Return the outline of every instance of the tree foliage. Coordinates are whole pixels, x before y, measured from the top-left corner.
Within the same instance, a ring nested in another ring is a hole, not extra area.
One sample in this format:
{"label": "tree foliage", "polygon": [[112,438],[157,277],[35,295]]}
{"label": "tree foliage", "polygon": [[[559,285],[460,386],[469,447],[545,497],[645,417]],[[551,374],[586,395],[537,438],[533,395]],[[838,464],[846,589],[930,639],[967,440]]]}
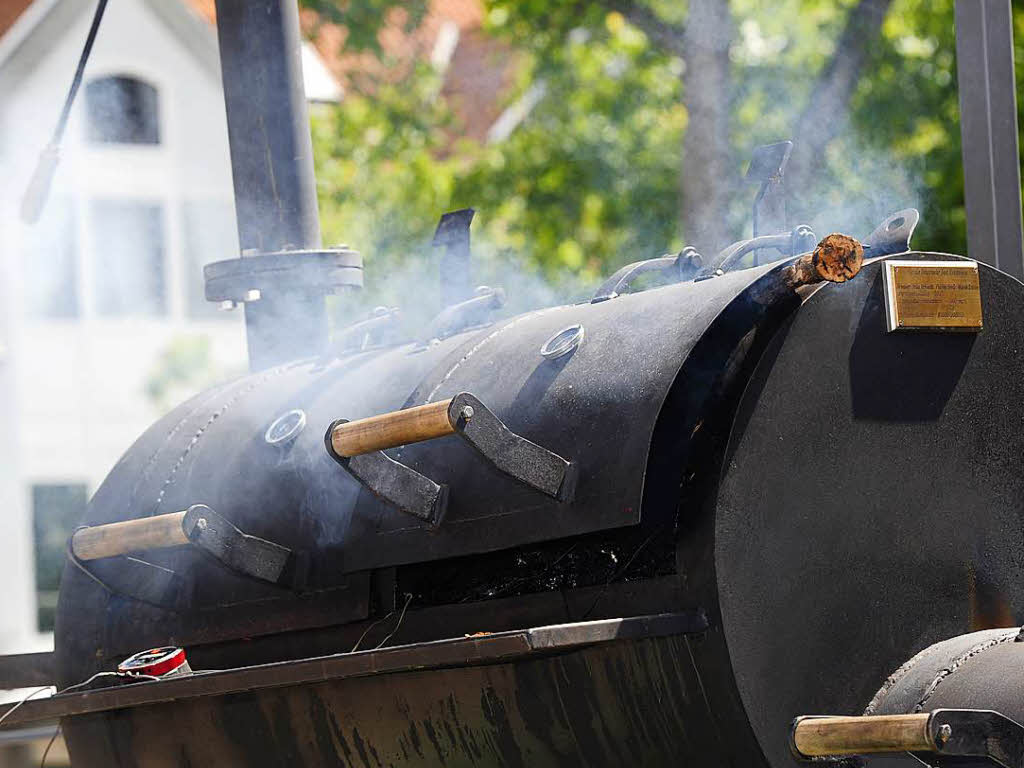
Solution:
{"label": "tree foliage", "polygon": [[[407,275],[407,281],[371,283],[365,302],[401,303],[398,293],[415,285],[418,294],[432,296],[431,253],[426,246],[441,211],[470,205],[479,211],[474,230],[486,271],[511,262],[517,273],[533,273],[573,294],[624,263],[680,248],[689,235],[679,227],[680,177],[691,163],[681,154],[690,116],[684,84],[685,58],[674,43],[689,20],[679,3],[634,0],[488,0],[486,33],[519,51],[516,86],[503,96],[506,105],[532,103],[523,121],[502,140],[484,144],[458,139],[460,126],[441,89],[441,75],[425,63],[412,68],[401,80],[347,96],[337,108],[314,116],[314,134],[325,232],[363,251],[370,276]],[[924,214],[915,246],[963,252],[966,248],[952,0],[891,0],[876,39],[869,41],[859,77],[843,109],[820,117],[830,122],[831,136],[812,173],[794,180],[789,203],[791,223],[810,222],[819,233],[841,229],[863,237],[890,211],[914,205]],[[717,214],[731,239],[750,236],[750,204],[756,190],[741,183],[746,162],[755,146],[790,136],[829,63],[844,52],[836,46],[860,0],[730,0],[735,32],[729,47],[731,68],[729,156],[722,178],[690,179],[690,188],[728,189],[728,200]],[[351,0],[336,17],[345,20],[359,7],[374,8],[380,0]],[[1024,8],[1013,9],[1018,45],[1024,42]],[[360,33],[372,36],[372,21]]]}

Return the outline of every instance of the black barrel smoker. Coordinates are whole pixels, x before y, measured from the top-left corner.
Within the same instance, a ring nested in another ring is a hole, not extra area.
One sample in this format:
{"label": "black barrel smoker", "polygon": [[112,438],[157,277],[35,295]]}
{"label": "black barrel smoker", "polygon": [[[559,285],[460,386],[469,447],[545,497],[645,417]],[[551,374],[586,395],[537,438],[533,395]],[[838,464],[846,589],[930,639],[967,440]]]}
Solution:
{"label": "black barrel smoker", "polygon": [[[692,250],[623,268],[586,301],[490,322],[496,290],[467,296],[464,288],[419,340],[395,341],[392,312],[380,312],[325,346],[324,294],[362,280],[359,256],[348,250],[321,250],[302,100],[297,96],[297,10],[289,0],[218,0],[221,42],[243,257],[206,267],[209,299],[245,301],[253,373],[205,392],[155,423],[124,455],[91,502],[69,545],[56,626],[56,662],[60,687],[73,686],[151,646],[184,646],[191,670],[157,678],[100,678],[88,687],[25,703],[3,725],[60,717],[75,766],[793,766],[798,758],[863,752],[866,717],[790,722],[804,714],[860,715],[886,675],[931,643],[1007,623],[1024,612],[1024,284],[991,267],[951,255],[909,249],[917,211],[894,213],[863,241],[832,235],[817,244],[805,227],[736,244],[705,264]],[[885,722],[904,742],[874,738],[890,752],[949,722],[922,721],[897,680],[872,705],[877,711],[918,718]],[[464,213],[442,221],[454,285],[468,285]],[[668,286],[630,293],[628,285],[643,271],[674,277]],[[786,258],[741,270],[746,254],[774,247]]]}

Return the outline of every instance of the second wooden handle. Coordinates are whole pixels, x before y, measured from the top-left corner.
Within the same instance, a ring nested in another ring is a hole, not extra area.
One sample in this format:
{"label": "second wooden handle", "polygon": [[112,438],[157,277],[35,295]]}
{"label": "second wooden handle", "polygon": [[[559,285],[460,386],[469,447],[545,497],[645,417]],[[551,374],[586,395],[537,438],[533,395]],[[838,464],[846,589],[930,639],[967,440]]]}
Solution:
{"label": "second wooden handle", "polygon": [[929,751],[934,749],[929,733],[929,713],[897,715],[816,717],[802,718],[795,723],[792,735],[793,745],[798,753],[805,757],[819,757],[890,752]]}
{"label": "second wooden handle", "polygon": [[331,432],[331,446],[336,454],[343,457],[352,457],[371,452],[445,436],[455,432],[448,417],[450,399],[336,425]]}
{"label": "second wooden handle", "polygon": [[182,526],[187,511],[173,513],[81,528],[74,533],[71,540],[71,550],[79,560],[87,561],[157,548],[178,546],[190,543]]}

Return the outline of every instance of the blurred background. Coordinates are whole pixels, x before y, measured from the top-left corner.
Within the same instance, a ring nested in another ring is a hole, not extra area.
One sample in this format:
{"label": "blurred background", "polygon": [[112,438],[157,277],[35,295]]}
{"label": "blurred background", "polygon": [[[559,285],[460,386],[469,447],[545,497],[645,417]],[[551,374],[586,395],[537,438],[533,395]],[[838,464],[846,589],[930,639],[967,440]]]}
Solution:
{"label": "blurred background", "polygon": [[[786,177],[790,222],[863,237],[890,212],[913,205],[923,212],[915,247],[965,253],[966,243],[952,0],[571,0],[346,0],[303,0],[303,68],[311,115],[325,245],[346,243],[365,255],[366,289],[333,303],[333,322],[340,327],[380,305],[401,306],[410,325],[420,323],[437,309],[436,255],[428,245],[441,212],[472,206],[477,281],[507,288],[507,312],[579,297],[622,264],[695,245],[705,254],[750,234],[754,187],[742,179],[755,146],[788,138],[796,144]],[[85,0],[0,0],[0,426],[0,555],[6,580],[0,598],[0,653],[49,650],[65,543],[91,494],[133,439],[171,406],[214,382],[245,370],[242,310],[223,311],[203,300],[202,264],[238,255],[213,0],[111,0],[69,126],[61,165],[41,222],[29,228],[18,217],[21,194],[60,110],[94,7]],[[53,727],[0,736],[0,766],[36,765]],[[1016,7],[1013,20],[1018,47],[1024,40],[1024,7]],[[46,764],[67,764],[59,739]]]}

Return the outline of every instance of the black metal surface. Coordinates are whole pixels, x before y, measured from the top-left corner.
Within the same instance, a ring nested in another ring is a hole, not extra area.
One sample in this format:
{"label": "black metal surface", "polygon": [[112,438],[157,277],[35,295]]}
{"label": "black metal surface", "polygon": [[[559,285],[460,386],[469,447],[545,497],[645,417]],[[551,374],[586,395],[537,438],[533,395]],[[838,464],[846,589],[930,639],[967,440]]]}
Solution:
{"label": "black metal surface", "polygon": [[[1014,627],[975,632],[936,643],[917,654],[891,675],[869,704],[867,712],[874,714],[933,711],[929,724],[930,731],[937,736],[943,726],[948,726],[944,739],[937,740],[939,754],[951,756],[984,756],[993,762],[987,764],[1019,768],[1024,767],[1024,731],[1018,723],[1024,722],[1024,712],[1017,673],[1024,659],[1024,643],[1019,642],[1020,630]],[[939,765],[949,764],[944,760],[938,760]]]}
{"label": "black metal surface", "polygon": [[944,758],[953,757],[987,757],[993,764],[1005,768],[1024,768],[1024,727],[996,711],[960,709],[940,709],[932,713],[927,725],[938,755]]}
{"label": "black metal surface", "polygon": [[291,582],[296,576],[295,557],[291,550],[269,541],[244,533],[228,520],[207,506],[199,504],[189,508],[181,525],[191,543],[227,567],[241,574],[272,583]]}
{"label": "black metal surface", "polygon": [[[137,556],[124,556],[84,562],[76,559],[71,563],[81,572],[90,574],[114,594],[175,611],[185,606],[189,597],[186,580],[173,570]],[[69,563],[74,556],[70,549],[68,553]]]}
{"label": "black metal surface", "polygon": [[[94,495],[82,523],[112,522],[111,510],[122,510],[121,519],[184,509],[201,499],[248,533],[297,551],[342,537],[362,488],[342,475],[324,449],[322,434],[344,400],[345,412],[361,418],[401,404],[408,395],[411,380],[418,380],[465,340],[453,339],[412,355],[408,347],[351,355],[340,361],[309,361],[253,374],[209,390],[164,417],[137,441]],[[175,644],[188,646],[340,624],[365,619],[370,606],[370,576],[366,573],[345,573],[336,552],[312,559],[302,595],[236,574],[191,546],[147,554],[154,564],[186,576],[189,611],[174,614],[107,592],[75,568],[65,569],[55,632],[63,661],[59,669],[63,684],[75,683],[103,666],[96,649],[102,649],[102,658],[126,656],[144,646]],[[272,422],[299,405],[307,414],[308,427],[285,445],[269,445],[263,436]],[[366,386],[354,387],[344,383],[350,377]]]}
{"label": "black metal surface", "polygon": [[1024,269],[1016,94],[1014,74],[1013,25],[1010,0],[957,0],[955,8],[957,44],[957,62],[967,224],[968,256],[986,263],[1024,280]]}
{"label": "black metal surface", "polygon": [[[773,767],[790,764],[784,732],[791,717],[810,712],[857,713],[887,673],[930,642],[962,632],[986,615],[1024,616],[1024,476],[1018,469],[1024,441],[1018,408],[1024,397],[1024,361],[1011,350],[1024,348],[1024,328],[1018,311],[1024,292],[1020,283],[991,269],[981,268],[981,293],[987,328],[977,335],[930,333],[909,338],[885,332],[879,261],[871,263],[854,282],[823,286],[810,297],[766,353],[746,391],[733,430],[714,509],[714,553],[709,587],[719,604],[730,675],[707,678],[709,689],[717,691],[732,679],[762,749]],[[952,258],[936,254],[910,254],[900,258]],[[982,604],[999,606],[999,610],[980,610]]]}
{"label": "black metal surface", "polygon": [[[770,267],[699,283],[668,286],[602,303],[542,310],[420,350],[412,345],[375,350],[336,361],[307,361],[254,374],[210,392],[168,416],[135,446],[95,495],[84,522],[111,522],[110,509],[124,509],[126,514],[161,514],[203,501],[247,533],[295,550],[311,549],[309,588],[328,588],[353,571],[490,551],[637,523],[650,439],[663,400],[690,348],[726,304]],[[559,503],[480,461],[474,450],[454,436],[394,451],[392,457],[435,482],[452,488],[445,525],[435,529],[389,508],[340,471],[325,450],[321,436],[338,414],[359,418],[471,391],[513,432],[577,463],[581,471],[572,503]],[[538,351],[552,334],[576,322],[586,326],[586,339],[573,354],[547,361]],[[297,406],[306,413],[308,427],[284,446],[268,445],[263,437],[270,423]],[[198,580],[223,590],[223,603],[263,597],[259,591],[200,567]],[[198,568],[185,552],[153,561],[182,573]]]}
{"label": "black metal surface", "polygon": [[[341,546],[344,567],[354,570],[481,553],[638,523],[650,436],[670,385],[690,349],[726,304],[771,268],[732,274],[706,283],[667,286],[605,302],[542,310],[497,324],[468,339],[425,378],[402,406],[420,405],[471,391],[514,433],[572,461],[580,468],[573,501],[564,504],[526,487],[512,477],[479,461],[475,451],[456,436],[405,446],[392,457],[451,490],[445,524],[436,530],[410,524],[408,516],[382,512],[368,493],[357,501],[346,537],[359,546]],[[586,327],[586,340],[571,354],[551,362],[538,352],[551,335],[575,323]],[[375,413],[395,409],[381,406]]]}
{"label": "black metal surface", "polygon": [[348,249],[324,249],[320,250],[292,250],[246,255],[239,258],[214,262],[204,266],[205,294],[207,300],[213,302],[231,301],[246,302],[251,290],[258,290],[262,296],[298,291],[324,295],[346,287],[363,287],[362,256],[358,253]]}
{"label": "black metal surface", "polygon": [[266,253],[287,249],[320,247],[320,234],[312,151],[301,63],[301,33],[295,0],[216,0],[217,28],[229,136],[240,246],[242,250],[253,249]]}
{"label": "black metal surface", "polygon": [[678,281],[692,279],[697,273],[703,262],[702,258],[695,248],[688,246],[677,254],[635,262],[621,268],[599,286],[591,300],[591,304],[614,298],[627,289],[641,275],[654,272],[661,273]]}
{"label": "black metal surface", "polygon": [[1015,679],[1006,677],[1003,665],[1018,663],[1024,659],[1024,648],[1014,642],[1018,632],[1015,627],[980,631],[953,637],[930,645],[892,671],[865,709],[865,714],[890,714],[929,711],[937,708],[954,706],[981,709],[998,709],[1015,718],[1024,714],[1024,708],[1017,704],[1018,692]]}
{"label": "black metal surface", "polygon": [[39,653],[31,653],[0,655],[0,690],[8,690],[33,686],[53,685],[57,677],[54,667],[54,655],[49,651]]}
{"label": "black metal surface", "polygon": [[340,456],[334,451],[331,438],[334,427],[348,420],[339,419],[329,425],[324,440],[328,454],[377,498],[402,513],[410,515],[432,526],[440,525],[447,508],[448,488],[435,482],[392,458],[382,451],[376,451],[352,457]]}
{"label": "black metal surface", "polygon": [[[702,705],[701,685],[688,658],[702,635],[652,632],[646,637],[524,651],[524,644],[512,648],[506,661],[465,665],[465,652],[452,654],[452,665],[428,668],[316,681],[317,669],[310,669],[310,682],[78,716],[63,720],[70,750],[80,764],[122,767],[158,761],[176,765],[345,765],[488,766],[565,766],[678,765],[679,755],[699,755],[714,766],[726,761],[723,743],[716,738]],[[468,638],[464,649],[488,638]]]}
{"label": "black metal surface", "polygon": [[[296,0],[216,0],[217,27],[228,127],[240,247],[242,252],[271,253],[289,250],[320,249],[321,243],[311,143],[301,65],[301,37]],[[292,289],[267,292],[259,301],[246,303],[245,309],[250,368],[259,370],[296,357],[319,353],[327,338],[327,318],[322,292]]]}
{"label": "black metal surface", "polygon": [[686,611],[675,613],[547,626],[361,651],[236,669],[208,672],[57,695],[50,698],[27,702],[2,723],[4,729],[49,719],[197,698],[288,686],[420,670],[509,662],[527,656],[569,651],[593,645],[699,633],[707,628],[707,620],[701,612]]}
{"label": "black metal surface", "polygon": [[440,269],[442,306],[444,307],[465,301],[473,295],[472,272],[470,245],[470,226],[475,213],[474,209],[467,208],[446,213],[441,216],[433,240],[433,246],[444,248]]}
{"label": "black metal surface", "polygon": [[503,473],[559,501],[571,501],[575,488],[575,471],[570,461],[514,433],[477,398],[468,393],[460,393],[453,398],[449,406],[449,419],[458,434],[493,466]]}

